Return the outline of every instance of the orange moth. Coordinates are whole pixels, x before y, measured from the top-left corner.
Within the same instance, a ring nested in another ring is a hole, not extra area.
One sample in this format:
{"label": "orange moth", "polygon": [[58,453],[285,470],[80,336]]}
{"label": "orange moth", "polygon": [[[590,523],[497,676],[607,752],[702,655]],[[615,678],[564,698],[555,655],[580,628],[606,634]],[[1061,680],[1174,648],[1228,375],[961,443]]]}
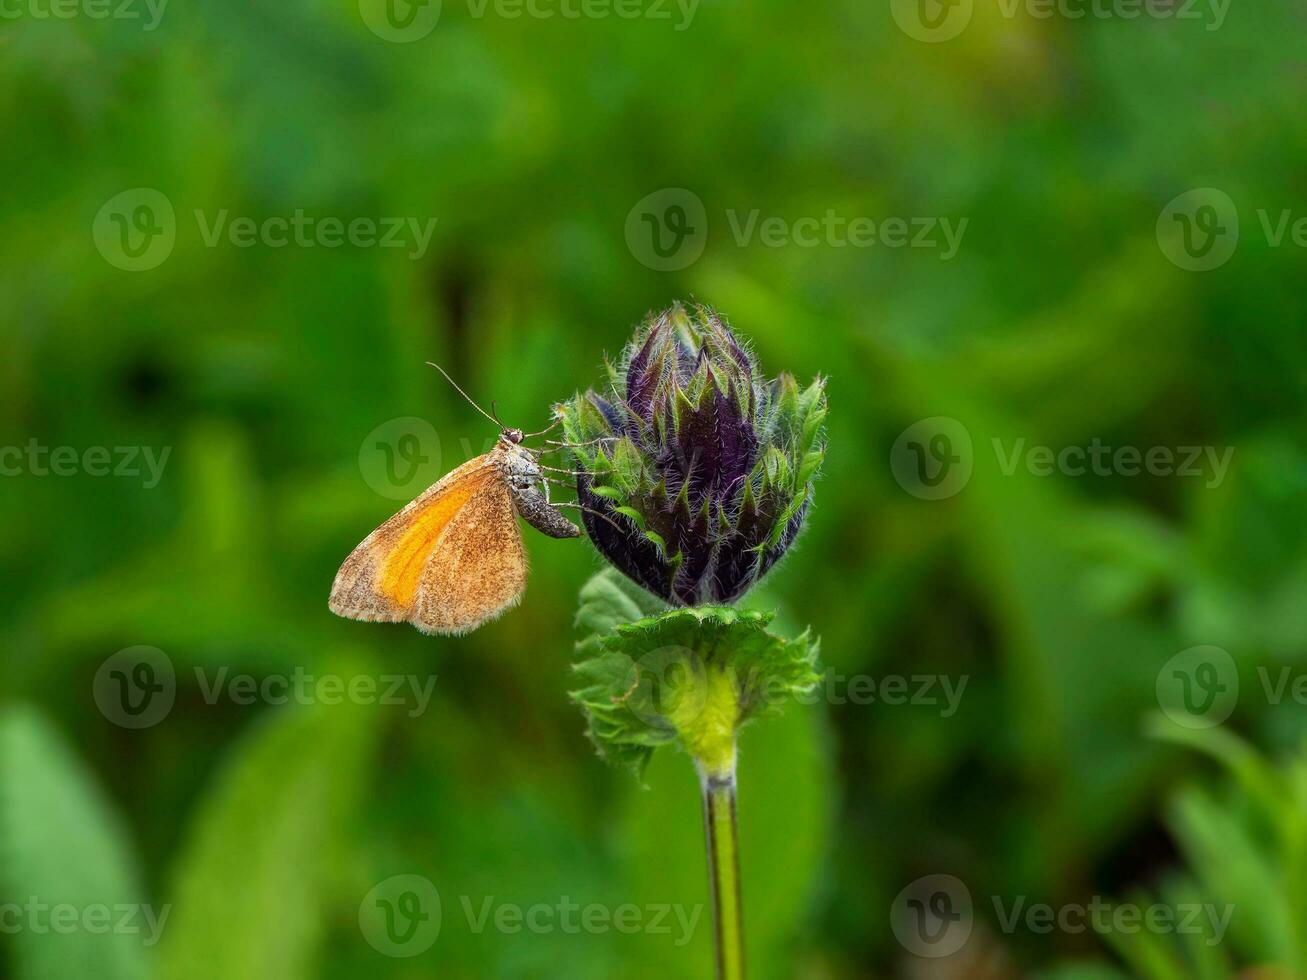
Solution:
{"label": "orange moth", "polygon": [[539,451],[525,446],[523,431],[504,427],[494,415],[485,412],[449,379],[464,397],[502,429],[494,449],[455,468],[364,539],[344,561],[333,582],[328,608],[339,616],[364,621],[407,622],[426,633],[461,634],[476,629],[519,601],[526,586],[527,562],[517,516],[554,539],[577,537],[583,532],[556,508],[576,503],[550,503],[546,468],[538,460]]}

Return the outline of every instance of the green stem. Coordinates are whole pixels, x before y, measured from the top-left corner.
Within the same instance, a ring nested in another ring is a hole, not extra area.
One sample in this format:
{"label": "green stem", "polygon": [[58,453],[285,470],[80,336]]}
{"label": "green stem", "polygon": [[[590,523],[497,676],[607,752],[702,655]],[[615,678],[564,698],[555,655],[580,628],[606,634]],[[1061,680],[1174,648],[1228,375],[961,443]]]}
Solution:
{"label": "green stem", "polygon": [[733,752],[728,768],[710,769],[702,764],[698,765],[703,798],[709,874],[714,913],[717,980],[743,980],[745,973],[742,906],[740,884],[736,804],[736,784]]}

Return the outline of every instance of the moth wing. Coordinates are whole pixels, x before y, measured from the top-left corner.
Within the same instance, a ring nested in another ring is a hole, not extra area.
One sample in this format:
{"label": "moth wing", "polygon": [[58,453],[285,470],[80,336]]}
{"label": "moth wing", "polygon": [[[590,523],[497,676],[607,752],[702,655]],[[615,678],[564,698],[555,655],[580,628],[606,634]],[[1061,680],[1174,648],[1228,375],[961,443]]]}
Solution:
{"label": "moth wing", "polygon": [[501,472],[489,453],[465,463],[442,478],[366,537],[344,561],[334,580],[329,601],[330,611],[347,618],[369,621],[400,622],[413,620],[424,572],[443,535],[472,500],[498,483],[507,494]]}
{"label": "moth wing", "polygon": [[502,477],[487,481],[445,528],[423,571],[412,623],[426,633],[464,633],[477,628],[518,602],[525,590],[527,573],[526,556],[508,482]]}

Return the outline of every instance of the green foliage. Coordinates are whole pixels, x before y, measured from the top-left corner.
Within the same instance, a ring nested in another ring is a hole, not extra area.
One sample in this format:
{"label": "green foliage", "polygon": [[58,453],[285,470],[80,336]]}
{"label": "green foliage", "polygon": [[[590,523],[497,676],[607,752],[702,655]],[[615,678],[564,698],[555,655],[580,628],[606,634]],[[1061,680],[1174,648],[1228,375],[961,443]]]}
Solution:
{"label": "green foliage", "polygon": [[[1170,874],[1157,899],[1172,907],[1200,905],[1228,915],[1228,939],[1217,933],[1208,915],[1195,920],[1202,929],[1175,937],[1142,931],[1135,933],[1110,932],[1105,935],[1138,977],[1148,980],[1221,980],[1245,969],[1286,970],[1289,977],[1307,974],[1307,939],[1302,928],[1307,912],[1307,749],[1276,769],[1241,739],[1222,729],[1187,730],[1160,716],[1151,719],[1150,728],[1155,736],[1203,751],[1222,764],[1229,777],[1218,791],[1191,784],[1177,793],[1168,809],[1168,822],[1186,860],[1187,871]],[[1156,900],[1141,890],[1130,897],[1140,906]]]}
{"label": "green foliage", "polygon": [[334,912],[331,887],[341,859],[351,814],[362,799],[375,717],[355,706],[338,706],[335,714],[321,706],[307,710],[291,710],[267,721],[241,743],[199,808],[174,872],[175,919],[160,952],[159,980],[222,980],[236,976],[252,980],[306,980],[320,975],[320,949],[327,920]]}
{"label": "green foliage", "polygon": [[573,668],[586,684],[570,694],[587,718],[587,733],[602,757],[642,773],[655,747],[676,742],[704,763],[732,750],[737,729],[764,712],[778,711],[793,698],[810,693],[820,680],[817,665],[819,644],[807,631],[790,641],[768,632],[771,613],[722,607],[676,609],[629,621],[622,617],[640,611],[619,574],[610,569],[596,575],[582,590],[578,622],[594,631],[578,643],[578,650],[585,658]]}
{"label": "green foliage", "polygon": [[[149,903],[137,876],[135,856],[118,813],[46,719],[34,708],[12,705],[0,712],[0,893],[6,905],[6,932],[13,934],[13,977],[17,980],[64,980],[71,977],[94,977],[106,980],[145,980],[149,975],[151,945],[159,939],[142,910],[148,904],[155,921],[166,930],[169,910],[160,903]],[[55,909],[71,910],[88,927],[54,928]],[[133,934],[115,927],[125,918],[141,932]],[[88,917],[105,911],[98,925]]]}

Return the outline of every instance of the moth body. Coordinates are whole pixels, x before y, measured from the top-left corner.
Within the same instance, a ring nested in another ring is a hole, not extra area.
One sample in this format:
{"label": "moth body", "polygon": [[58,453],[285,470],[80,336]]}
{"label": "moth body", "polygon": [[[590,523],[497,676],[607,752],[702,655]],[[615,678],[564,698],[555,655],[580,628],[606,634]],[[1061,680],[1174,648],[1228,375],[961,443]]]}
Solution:
{"label": "moth body", "polygon": [[536,529],[553,538],[579,537],[583,532],[550,503],[549,486],[539,465],[531,454],[502,434],[495,451],[499,454],[499,464],[503,470],[518,514]]}

